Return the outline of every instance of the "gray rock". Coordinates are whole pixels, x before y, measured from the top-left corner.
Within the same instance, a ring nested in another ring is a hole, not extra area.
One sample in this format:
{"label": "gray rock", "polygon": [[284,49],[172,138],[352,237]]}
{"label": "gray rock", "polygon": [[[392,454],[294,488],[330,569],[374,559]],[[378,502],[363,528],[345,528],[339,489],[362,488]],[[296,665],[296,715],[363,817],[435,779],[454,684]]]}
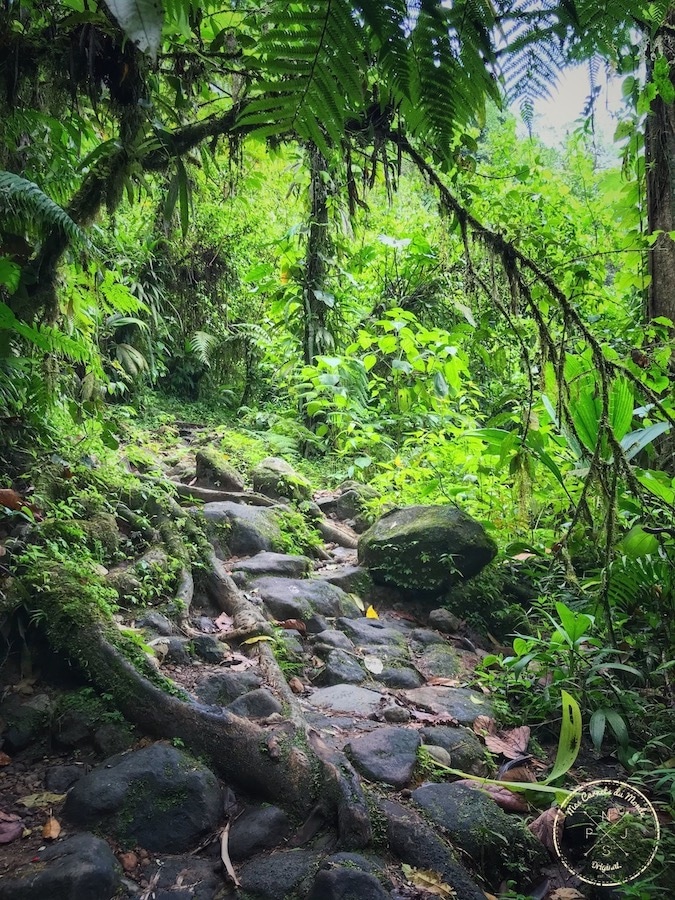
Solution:
{"label": "gray rock", "polygon": [[319,870],[306,900],[389,900],[390,894],[375,876],[355,868],[343,866]]}
{"label": "gray rock", "polygon": [[386,873],[386,863],[382,860],[376,857],[367,857],[358,853],[348,852],[338,852],[324,859],[322,863],[322,869],[337,866],[346,866],[366,872],[379,878],[388,883],[388,879]]}
{"label": "gray rock", "polygon": [[92,726],[90,716],[85,709],[67,709],[56,719],[54,730],[54,737],[59,747],[68,750],[80,747],[90,741]]}
{"label": "gray rock", "polygon": [[322,570],[320,576],[321,579],[340,588],[348,593],[354,593],[358,595],[367,595],[373,586],[372,579],[367,569],[356,565],[345,564],[331,570]]}
{"label": "gray rock", "polygon": [[358,686],[340,684],[333,686],[317,689],[309,696],[308,701],[312,706],[337,712],[344,712],[357,715],[368,716],[378,711],[386,702],[384,695]]}
{"label": "gray rock", "polygon": [[403,644],[399,645],[386,644],[376,645],[370,645],[366,644],[359,647],[360,652],[365,656],[374,656],[381,660],[387,666],[403,665],[409,662],[409,655],[407,647]]}
{"label": "gray rock", "polygon": [[239,871],[242,890],[248,895],[265,900],[279,900],[296,896],[304,896],[309,886],[309,881],[319,860],[319,856],[310,850],[286,850],[255,858],[244,864]]}
{"label": "gray rock", "polygon": [[232,568],[233,573],[243,573],[247,581],[256,578],[264,576],[274,576],[288,578],[303,578],[311,572],[313,562],[306,556],[293,555],[264,551],[248,559],[236,563]]}
{"label": "gray rock", "polygon": [[143,614],[141,618],[137,620],[137,626],[148,629],[161,636],[171,636],[174,632],[174,627],[170,620],[165,616],[155,611],[150,611]]}
{"label": "gray rock", "polygon": [[200,635],[192,638],[192,644],[195,655],[208,662],[217,664],[223,660],[227,654],[223,644],[218,639],[211,635]]}
{"label": "gray rock", "polygon": [[53,708],[50,698],[45,694],[38,694],[29,701],[22,703],[15,697],[11,697],[0,705],[0,717],[6,721],[8,727],[4,734],[5,742],[10,750],[19,751],[24,749],[42,737],[46,737]]}
{"label": "gray rock", "polygon": [[471,725],[479,715],[493,716],[494,712],[492,705],[488,699],[483,695],[465,688],[458,688],[435,686],[425,686],[415,690],[407,691],[405,696],[413,703],[439,710],[454,718],[461,725]]}
{"label": "gray rock", "polygon": [[366,674],[356,660],[344,650],[334,649],[328,653],[325,667],[317,677],[316,682],[323,685],[352,684],[360,684],[365,680]]}
{"label": "gray rock", "polygon": [[183,752],[165,744],[156,744],[131,753],[114,757],[78,781],[68,793],[63,812],[66,819],[79,827],[100,828],[126,846],[139,845],[151,851],[173,853],[192,849],[203,836],[217,827],[222,811],[222,793],[216,778],[210,770]]}
{"label": "gray rock", "polygon": [[271,614],[276,618],[282,620],[288,618],[309,618],[312,612],[316,612],[324,616],[333,617],[341,615],[341,601],[347,596],[339,588],[317,579],[297,579],[266,577],[257,579],[251,584],[251,588],[257,591]]}
{"label": "gray rock", "polygon": [[405,708],[397,705],[393,705],[386,708],[383,713],[385,721],[391,724],[405,724],[411,720],[411,713]]}
{"label": "gray rock", "polygon": [[452,767],[474,775],[484,776],[488,774],[488,767],[486,761],[484,748],[477,736],[470,729],[459,727],[435,726],[421,729],[423,743],[441,748],[449,754]]}
{"label": "gray rock", "polygon": [[177,665],[191,665],[192,661],[188,648],[190,642],[187,638],[173,637],[166,638],[167,651],[164,660]]}
{"label": "gray rock", "polygon": [[[213,862],[189,856],[164,857],[159,872],[159,878],[152,900],[213,900],[222,886],[222,876],[214,870]],[[183,884],[186,888],[176,890],[176,884]]]}
{"label": "gray rock", "polygon": [[302,501],[307,501],[311,500],[312,489],[308,479],[296,472],[290,464],[281,458],[269,457],[260,462],[254,469],[252,473],[252,478],[254,490],[273,499],[282,499]]}
{"label": "gray rock", "polygon": [[59,794],[63,794],[85,774],[85,770],[83,766],[73,765],[61,765],[48,768],[45,773],[44,783],[47,791]]}
{"label": "gray rock", "polygon": [[232,860],[242,860],[262,851],[277,847],[288,835],[291,824],[287,815],[282,809],[275,806],[257,806],[248,808],[233,821],[229,835],[229,850]]}
{"label": "gray rock", "polygon": [[452,613],[448,610],[443,608],[433,610],[429,615],[428,622],[430,627],[434,628],[443,633],[448,634],[453,634],[457,632],[461,626],[461,621]]}
{"label": "gray rock", "polygon": [[420,815],[394,801],[384,800],[378,805],[386,824],[386,836],[390,851],[403,862],[420,869],[433,871],[442,876],[443,882],[453,888],[457,897],[463,900],[485,900],[485,894],[472,879],[466,870],[458,861],[450,847]]}
{"label": "gray rock", "polygon": [[481,524],[453,505],[438,506],[416,506],[395,510],[382,516],[359,540],[358,555],[359,563],[367,567],[376,583],[392,585],[409,591],[439,594],[457,581],[475,576],[495,557],[497,550],[495,543],[486,533]]}
{"label": "gray rock", "polygon": [[306,629],[308,634],[319,634],[328,630],[329,628],[329,623],[326,618],[318,613],[313,613],[306,621]]}
{"label": "gray rock", "polygon": [[422,654],[417,657],[416,663],[423,672],[429,677],[451,677],[457,675],[460,670],[461,664],[460,658],[457,652],[452,648],[446,645],[434,644],[426,649]]}
{"label": "gray rock", "polygon": [[420,744],[420,737],[416,731],[393,727],[382,727],[370,733],[352,739],[346,748],[357,770],[368,779],[388,784],[398,788],[405,787],[411,780],[417,757],[417,750]]}
{"label": "gray rock", "polygon": [[260,688],[244,694],[228,705],[227,709],[233,714],[247,718],[264,718],[273,714],[282,712],[282,705],[269,691],[263,688]]}
{"label": "gray rock", "polygon": [[105,758],[124,751],[130,748],[134,741],[134,736],[129,726],[124,722],[110,721],[112,722],[104,722],[95,732],[93,738],[94,749]]}
{"label": "gray rock", "polygon": [[470,856],[490,885],[497,886],[503,877],[512,877],[522,884],[526,870],[544,863],[546,856],[543,846],[532,834],[522,820],[507,814],[484,792],[454,783],[435,783],[424,785],[413,792],[412,799],[434,823],[445,829],[452,843]]}
{"label": "gray rock", "polygon": [[203,504],[202,513],[207,522],[211,526],[209,530],[218,544],[227,546],[232,554],[244,556],[260,552],[281,549],[283,542],[279,511],[274,508],[257,507],[227,501]]}
{"label": "gray rock", "polygon": [[29,864],[11,875],[0,878],[0,900],[91,900],[111,900],[116,896],[121,884],[121,870],[107,843],[89,834],[79,834],[38,850],[39,865]]}
{"label": "gray rock", "polygon": [[421,675],[414,669],[407,667],[387,667],[378,675],[374,676],[377,681],[393,689],[414,689],[422,685],[423,679]]}
{"label": "gray rock", "polygon": [[287,653],[291,655],[291,656],[300,657],[304,654],[304,646],[300,634],[296,630],[288,629],[284,629],[278,638],[284,643]]}
{"label": "gray rock", "polygon": [[400,632],[392,628],[387,627],[377,619],[371,619],[364,617],[355,619],[341,618],[336,623],[339,629],[346,633],[357,645],[369,645],[402,644],[403,638]]}
{"label": "gray rock", "polygon": [[411,631],[409,636],[410,640],[425,647],[438,644],[446,645],[446,639],[436,631],[431,629],[420,628],[416,628]]}
{"label": "gray rock", "polygon": [[311,641],[317,645],[323,645],[327,647],[331,647],[348,650],[354,649],[354,642],[342,632],[335,630],[326,630],[312,636]]}
{"label": "gray rock", "polygon": [[244,481],[241,475],[228,461],[224,455],[214,448],[207,448],[196,451],[196,473],[198,486],[202,487],[225,491],[234,491],[238,492],[244,490]]}
{"label": "gray rock", "polygon": [[227,706],[242,695],[261,687],[262,681],[259,676],[251,672],[223,672],[209,676],[198,683],[195,687],[195,693],[202,702],[208,705]]}

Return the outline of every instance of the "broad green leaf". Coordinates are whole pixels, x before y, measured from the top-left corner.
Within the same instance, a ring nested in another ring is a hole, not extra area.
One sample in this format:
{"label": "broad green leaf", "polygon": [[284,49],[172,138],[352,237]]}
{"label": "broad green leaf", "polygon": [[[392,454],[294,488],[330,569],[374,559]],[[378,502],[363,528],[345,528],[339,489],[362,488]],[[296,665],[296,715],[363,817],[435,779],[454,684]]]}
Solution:
{"label": "broad green leaf", "polygon": [[592,389],[583,392],[571,402],[570,407],[571,417],[580,440],[588,451],[593,452],[597,443],[600,418],[600,399],[595,395],[595,383],[591,380],[586,386]]}
{"label": "broad green leaf", "polygon": [[544,784],[548,784],[567,773],[574,763],[579,752],[582,732],[582,717],[578,703],[569,693],[563,690],[561,694],[562,704],[562,722],[557,753],[553,768]]}
{"label": "broad green leaf", "polygon": [[662,500],[669,505],[675,504],[675,490],[670,479],[665,473],[658,471],[637,469],[635,473],[637,480],[648,490],[655,496]]}
{"label": "broad green leaf", "polygon": [[147,53],[155,60],[160,45],[164,13],[163,6],[160,0],[104,0],[106,6],[125,34],[141,51]]}
{"label": "broad green leaf", "polygon": [[615,437],[619,442],[628,432],[632,423],[633,413],[633,388],[625,377],[619,376],[612,383],[609,400],[609,418],[611,427]]}
{"label": "broad green leaf", "polygon": [[629,739],[628,730],[624,718],[612,708],[605,711],[607,722],[612,730],[619,744],[623,747],[627,746]]}
{"label": "broad green leaf", "polygon": [[597,752],[600,752],[606,728],[606,719],[605,710],[599,709],[592,714],[589,724],[589,731],[594,746]]}
{"label": "broad green leaf", "polygon": [[656,553],[658,551],[659,543],[655,535],[645,532],[641,526],[635,525],[617,545],[617,550],[623,555],[634,559]]}
{"label": "broad green leaf", "polygon": [[0,257],[0,285],[4,285],[12,294],[17,288],[20,280],[21,268],[18,264],[5,257]]}
{"label": "broad green leaf", "polygon": [[624,451],[626,457],[629,461],[659,436],[669,431],[671,426],[666,422],[658,422],[639,430],[626,435],[620,442],[621,446]]}

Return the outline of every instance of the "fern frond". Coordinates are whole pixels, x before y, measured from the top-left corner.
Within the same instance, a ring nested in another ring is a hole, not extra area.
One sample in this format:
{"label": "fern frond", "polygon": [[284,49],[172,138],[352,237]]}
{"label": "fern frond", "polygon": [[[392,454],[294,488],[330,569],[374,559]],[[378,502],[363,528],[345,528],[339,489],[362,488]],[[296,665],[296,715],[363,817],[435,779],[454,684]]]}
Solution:
{"label": "fern frond", "polygon": [[207,366],[210,366],[210,359],[213,349],[218,341],[216,337],[211,334],[201,331],[196,331],[188,341],[190,350],[195,354],[200,362]]}
{"label": "fern frond", "polygon": [[0,171],[0,215],[17,219],[25,226],[30,224],[43,233],[55,228],[62,230],[73,243],[87,244],[87,238],[79,227],[63,209],[50,198],[34,183],[9,171]]}

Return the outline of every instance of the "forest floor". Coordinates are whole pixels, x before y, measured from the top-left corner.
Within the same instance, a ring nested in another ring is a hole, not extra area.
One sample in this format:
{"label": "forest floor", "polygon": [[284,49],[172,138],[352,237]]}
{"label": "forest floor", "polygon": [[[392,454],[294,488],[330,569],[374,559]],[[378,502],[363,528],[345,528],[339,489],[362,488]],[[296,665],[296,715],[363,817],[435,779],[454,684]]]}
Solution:
{"label": "forest floor", "polygon": [[[346,545],[324,541],[311,560],[302,553],[253,552],[227,556],[222,562],[248,602],[276,626],[272,636],[256,636],[241,644],[228,639],[235,621],[205,593],[196,592],[188,619],[174,620],[155,610],[132,608],[118,615],[120,626],[137,630],[155,651],[162,671],[197,703],[218,706],[265,726],[279,726],[291,707],[326,746],[345,754],[363,782],[380,831],[369,847],[344,855],[335,830],[319,813],[299,823],[279,808],[238,789],[235,800],[229,785],[216,827],[204,828],[198,845],[182,855],[119,839],[102,824],[91,830],[107,839],[124,872],[115,896],[138,900],[212,900],[229,897],[329,899],[346,898],[529,897],[551,900],[620,896],[585,885],[561,863],[553,848],[551,811],[530,805],[526,796],[475,780],[487,776],[514,782],[541,781],[549,770],[556,747],[531,743],[528,727],[499,729],[489,690],[478,687],[473,671],[492,643],[445,610],[400,599],[395,592],[373,588],[358,565],[355,534],[348,521],[333,520]],[[60,842],[84,829],[68,817],[67,794],[102,766],[112,770],[119,764],[115,716],[106,719],[107,738],[85,702],[52,720],[49,734],[8,758],[0,770],[0,806],[7,822],[20,821],[24,837],[4,846],[0,868],[0,898],[39,900],[28,885],[55,828]],[[57,696],[73,686],[46,653],[43,674],[27,678],[11,663],[4,669],[4,704],[46,696],[49,709],[57,709]],[[195,483],[195,447],[203,445],[209,431],[186,425],[169,459],[156,458],[165,475],[185,484]],[[595,778],[620,778],[618,765],[589,758],[568,774],[579,785]],[[123,750],[126,755],[151,747],[153,743],[138,727]],[[325,489],[314,496],[328,509],[341,492]],[[151,809],[152,826],[161,831],[162,809]],[[270,674],[270,649],[275,668],[284,678],[286,690]],[[184,742],[176,738],[168,747],[181,753]],[[86,900],[109,900],[94,890]],[[245,490],[239,504],[248,505]]]}

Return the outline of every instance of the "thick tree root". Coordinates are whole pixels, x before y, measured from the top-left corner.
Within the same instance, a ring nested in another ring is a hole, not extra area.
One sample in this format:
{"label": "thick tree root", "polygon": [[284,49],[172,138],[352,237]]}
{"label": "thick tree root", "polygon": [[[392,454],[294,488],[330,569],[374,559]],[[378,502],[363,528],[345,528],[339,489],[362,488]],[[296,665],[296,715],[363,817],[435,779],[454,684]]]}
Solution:
{"label": "thick tree root", "polygon": [[358,538],[355,536],[339,528],[325,519],[320,519],[313,522],[314,525],[326,541],[335,543],[343,547],[350,549],[356,549],[358,546]]}
{"label": "thick tree root", "polygon": [[228,501],[243,504],[264,507],[272,507],[278,505],[275,501],[261,494],[250,492],[237,492],[223,491],[187,485],[171,480],[170,483],[180,497],[188,499],[199,500],[206,502],[223,502]]}

